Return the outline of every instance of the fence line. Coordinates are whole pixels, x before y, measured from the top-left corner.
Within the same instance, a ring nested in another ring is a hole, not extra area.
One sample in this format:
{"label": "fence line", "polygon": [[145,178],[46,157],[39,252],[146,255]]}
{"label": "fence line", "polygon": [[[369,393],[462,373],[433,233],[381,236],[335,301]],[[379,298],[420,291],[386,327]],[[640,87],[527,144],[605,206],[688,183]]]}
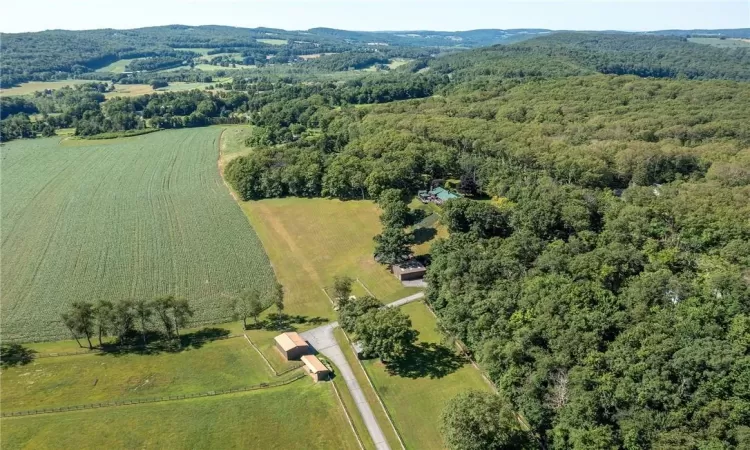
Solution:
{"label": "fence line", "polygon": [[370,296],[377,298],[367,287],[359,278],[356,278],[356,281],[359,282],[362,287],[367,291]]}
{"label": "fence line", "polygon": [[109,407],[114,407],[179,400],[223,395],[241,392],[245,392],[283,386],[303,378],[308,375],[301,373],[296,376],[289,379],[268,383],[263,383],[251,386],[217,391],[211,391],[199,393],[147,398],[141,399],[127,400],[99,403],[92,403],[88,404],[30,410],[10,412],[1,412],[0,417],[13,417],[54,413],[93,409]]}
{"label": "fence line", "polygon": [[359,434],[354,426],[352,419],[348,410],[342,399],[334,381],[329,382],[332,386],[338,400],[343,409],[348,422],[356,438],[358,443],[361,450],[364,450],[364,447],[359,435]]}
{"label": "fence line", "polygon": [[380,394],[372,382],[366,370],[360,360],[357,352],[348,336],[348,334],[344,331],[344,335],[349,345],[351,350],[355,356],[355,360],[356,359],[370,386],[375,394],[377,399],[383,410],[393,430],[397,437],[402,448],[402,450],[406,450],[406,448],[402,437],[400,433],[396,427],[391,417],[390,413],[382,401]]}

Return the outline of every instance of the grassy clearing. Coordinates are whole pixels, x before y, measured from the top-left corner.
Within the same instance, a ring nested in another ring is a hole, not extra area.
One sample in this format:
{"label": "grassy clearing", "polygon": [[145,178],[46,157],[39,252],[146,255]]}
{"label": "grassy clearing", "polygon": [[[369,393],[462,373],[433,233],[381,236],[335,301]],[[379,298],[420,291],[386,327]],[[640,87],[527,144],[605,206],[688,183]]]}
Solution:
{"label": "grassy clearing", "polygon": [[256,39],[257,42],[266,43],[266,44],[275,45],[286,45],[289,41],[285,39]]}
{"label": "grassy clearing", "polygon": [[225,164],[237,157],[249,154],[253,150],[249,147],[245,146],[245,140],[251,136],[254,127],[251,125],[239,125],[235,126],[228,126],[223,132],[221,136],[221,153],[222,163]]}
{"label": "grassy clearing", "polygon": [[362,361],[380,396],[388,409],[408,449],[435,449],[444,447],[439,431],[439,418],[445,403],[459,393],[469,389],[482,390],[490,389],[480,374],[473,366],[454,356],[453,350],[440,345],[441,335],[436,328],[436,319],[422,302],[414,302],[400,308],[410,316],[414,328],[420,332],[419,343],[428,345],[396,372],[391,372],[378,360]]}
{"label": "grassy clearing", "polygon": [[5,96],[20,96],[32,94],[37,91],[52,90],[59,89],[66,86],[71,86],[79,84],[91,83],[91,80],[65,80],[63,81],[33,82],[23,83],[18,86],[0,90],[0,95]]}
{"label": "grassy clearing", "polygon": [[381,301],[391,301],[416,292],[416,289],[405,288],[383,267],[374,261],[372,254],[374,246],[373,236],[380,232],[379,211],[372,201],[344,201],[325,199],[284,198],[249,202],[242,202],[242,207],[261,240],[274,268],[277,277],[285,288],[286,313],[333,319],[335,315],[330,302],[321,289],[331,285],[334,275],[347,275],[360,278]]}
{"label": "grassy clearing", "polygon": [[1,375],[3,388],[0,397],[4,411],[13,411],[145,398],[196,393],[245,387],[272,381],[273,375],[258,354],[243,337],[208,342],[179,352],[152,354],[93,354],[35,359],[29,364],[4,370]]}
{"label": "grassy clearing", "polygon": [[750,47],[750,39],[731,39],[709,38],[699,38],[687,38],[691,42],[714,46],[722,48],[745,48]]}
{"label": "grassy clearing", "polygon": [[3,448],[49,449],[70,448],[86,449],[113,448],[207,449],[212,448],[231,449],[242,448],[277,449],[301,448],[312,449],[358,449],[355,438],[329,383],[312,384],[308,376],[287,386],[251,392],[195,399],[35,416],[2,419]]}
{"label": "grassy clearing", "polygon": [[[289,361],[284,358],[280,352],[276,349],[275,344],[274,337],[280,334],[282,331],[274,330],[266,330],[258,329],[256,330],[247,330],[246,333],[249,338],[263,355],[277,373],[281,373],[300,366],[300,361]],[[303,331],[301,329],[297,331]]]}
{"label": "grassy clearing", "polygon": [[121,73],[125,72],[128,65],[133,61],[138,58],[133,58],[131,59],[121,59],[114,62],[106,66],[100,68],[96,70],[96,72],[117,73]]}
{"label": "grassy clearing", "polygon": [[118,299],[124,297],[151,297],[169,293],[188,298],[196,312],[195,322],[215,322],[228,317],[228,298],[253,285],[263,288],[271,285],[273,273],[259,240],[232,199],[218,174],[217,164],[219,127],[164,131],[136,137],[96,141],[64,140],[57,138],[12,141],[1,147],[3,204],[1,221],[3,298],[0,308],[3,318],[2,338],[21,340],[49,340],[69,336],[58,318],[70,302],[79,299]]}
{"label": "grassy clearing", "polygon": [[[340,328],[336,328],[334,331],[335,338],[350,365],[366,399],[371,408],[376,419],[391,449],[397,449],[401,448],[400,442],[387,416],[386,412],[381,405],[376,392],[372,388],[358,360],[345,336],[344,331]],[[357,416],[362,420],[358,412]]]}

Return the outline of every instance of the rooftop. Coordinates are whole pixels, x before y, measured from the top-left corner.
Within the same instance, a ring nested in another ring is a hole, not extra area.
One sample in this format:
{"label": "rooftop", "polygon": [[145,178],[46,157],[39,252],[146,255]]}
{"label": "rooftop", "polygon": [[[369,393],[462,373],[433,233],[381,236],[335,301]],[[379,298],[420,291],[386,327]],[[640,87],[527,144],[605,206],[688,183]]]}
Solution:
{"label": "rooftop", "polygon": [[309,370],[314,373],[323,372],[327,372],[328,368],[314,355],[305,355],[301,357],[301,359]]}
{"label": "rooftop", "polygon": [[426,270],[425,266],[417,260],[413,259],[400,264],[393,265],[392,269],[394,274],[400,274],[420,272],[425,272]]}
{"label": "rooftop", "polygon": [[447,200],[459,198],[459,196],[441,187],[437,187],[429,191],[429,194],[435,196],[441,200],[445,201]]}
{"label": "rooftop", "polygon": [[287,351],[297,347],[307,347],[308,345],[306,341],[296,332],[287,332],[279,335],[274,338],[281,348]]}

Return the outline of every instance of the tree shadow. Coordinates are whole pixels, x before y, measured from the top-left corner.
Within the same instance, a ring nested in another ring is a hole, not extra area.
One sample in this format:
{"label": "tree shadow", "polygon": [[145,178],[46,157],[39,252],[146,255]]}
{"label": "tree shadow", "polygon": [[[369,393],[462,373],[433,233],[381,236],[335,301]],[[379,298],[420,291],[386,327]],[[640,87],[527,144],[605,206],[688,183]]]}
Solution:
{"label": "tree shadow", "polygon": [[143,345],[140,334],[130,334],[126,336],[124,342],[112,343],[104,343],[99,348],[103,355],[109,355],[120,356],[129,354],[148,355],[152,355],[165,352],[172,353],[177,353],[185,350],[201,348],[208,342],[229,337],[230,331],[222,328],[204,328],[193,332],[182,334],[179,337],[179,341],[173,337],[167,337],[162,333],[151,331],[146,334],[146,345]]}
{"label": "tree shadow", "polygon": [[291,315],[283,313],[270,313],[265,319],[255,323],[248,324],[247,329],[250,330],[254,329],[272,331],[296,331],[298,325],[306,324],[317,325],[328,322],[327,319],[320,317],[311,317],[300,315]]}
{"label": "tree shadow", "polygon": [[385,363],[386,368],[390,374],[408,378],[421,378],[425,377],[434,378],[441,378],[454,372],[462,367],[465,362],[463,358],[450,349],[442,345],[433,343],[420,343],[413,346],[408,350],[403,358]]}
{"label": "tree shadow", "polygon": [[413,230],[414,241],[416,245],[422,244],[427,242],[434,238],[437,234],[437,229],[428,227],[424,227],[422,228],[417,228]]}
{"label": "tree shadow", "polygon": [[0,367],[4,369],[9,367],[25,365],[31,362],[34,358],[35,351],[19,344],[7,344],[0,346]]}

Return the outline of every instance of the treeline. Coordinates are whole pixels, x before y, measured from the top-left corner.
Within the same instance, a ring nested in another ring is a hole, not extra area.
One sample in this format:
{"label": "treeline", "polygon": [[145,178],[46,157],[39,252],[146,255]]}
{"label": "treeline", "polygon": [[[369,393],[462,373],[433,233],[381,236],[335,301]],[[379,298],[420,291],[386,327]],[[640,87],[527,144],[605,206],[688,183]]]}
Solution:
{"label": "treeline", "polygon": [[372,52],[368,53],[346,52],[337,54],[323,55],[318,58],[308,60],[305,64],[319,69],[331,71],[340,71],[364,69],[375,64],[387,64],[390,62],[389,58],[382,54]]}
{"label": "treeline", "polygon": [[73,303],[68,311],[62,314],[61,318],[63,323],[80,346],[83,347],[80,340],[85,338],[89,348],[93,348],[92,337],[98,338],[99,348],[104,346],[103,338],[107,336],[116,336],[118,345],[147,345],[149,337],[170,341],[175,339],[179,342],[180,328],[184,328],[193,314],[187,300],[170,296],[162,296],[149,301],[141,299],[135,300],[125,299],[113,302],[103,300],[96,303],[82,301]]}
{"label": "treeline", "polygon": [[686,38],[618,33],[556,33],[506,46],[500,45],[458,53],[430,61],[430,69],[443,73],[451,73],[457,81],[483,82],[483,87],[500,78],[545,78],[587,74],[597,72],[609,74],[662,78],[719,79],[750,81],[750,50],[742,48],[732,49],[717,48],[688,42]]}
{"label": "treeline", "polygon": [[[5,141],[17,138],[32,138],[39,134],[50,137],[58,128],[75,128],[76,136],[91,136],[104,133],[123,132],[148,128],[172,128],[195,127],[221,123],[241,123],[246,120],[238,115],[247,108],[248,95],[241,93],[214,93],[196,90],[184,92],[170,92],[133,97],[119,97],[105,102],[104,94],[112,87],[104,83],[89,83],[46,92],[40,92],[24,100],[3,100],[3,105],[8,104],[12,111],[23,111],[7,117],[0,122],[0,140]],[[34,122],[28,116],[29,112],[37,113]]]}
{"label": "treeline", "polygon": [[749,144],[747,86],[739,83],[652,80],[598,75],[524,84],[512,80],[494,85],[494,91],[473,92],[421,101],[394,103],[371,108],[331,108],[322,96],[284,100],[262,106],[252,119],[258,127],[248,143],[256,148],[252,154],[235,160],[226,168],[227,179],[244,199],[292,195],[349,198],[377,198],[384,189],[394,188],[412,192],[427,187],[432,179],[467,178],[475,179],[483,192],[503,194],[517,182],[505,179],[505,174],[521,174],[528,170],[540,171],[558,182],[599,188],[622,189],[632,184],[647,185],[707,177],[728,185],[746,182],[748,169],[742,149]]}
{"label": "treeline", "polygon": [[132,60],[127,66],[125,70],[134,72],[143,71],[153,71],[177,67],[186,64],[194,58],[198,54],[191,52],[173,52],[159,56]]}

